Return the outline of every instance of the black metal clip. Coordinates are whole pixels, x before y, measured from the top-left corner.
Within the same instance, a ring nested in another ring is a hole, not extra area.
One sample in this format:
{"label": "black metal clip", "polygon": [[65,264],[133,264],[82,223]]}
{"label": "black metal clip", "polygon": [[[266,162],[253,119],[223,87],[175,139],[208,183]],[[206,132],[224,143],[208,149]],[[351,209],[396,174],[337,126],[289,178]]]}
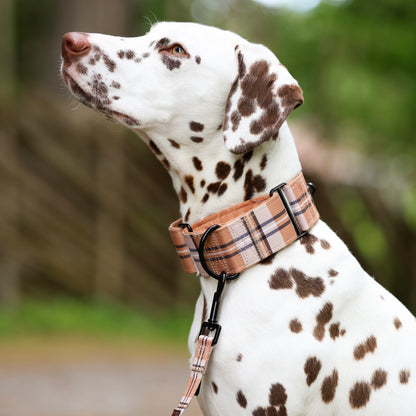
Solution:
{"label": "black metal clip", "polygon": [[217,343],[221,330],[221,325],[218,324],[217,320],[218,312],[220,301],[227,277],[225,273],[223,272],[220,279],[218,279],[217,289],[214,294],[212,303],[210,313],[208,320],[202,323],[201,329],[199,335],[202,335],[206,333],[206,330],[211,331],[215,331],[215,334],[212,343],[213,346]]}
{"label": "black metal clip", "polygon": [[[306,235],[309,231],[302,231],[299,226],[294,215],[292,210],[284,194],[283,188],[287,183],[281,183],[281,184],[271,189],[269,193],[270,198],[276,191],[278,193],[288,215],[297,235],[297,239],[299,239]],[[313,198],[316,188],[312,183],[307,183],[309,192]]]}
{"label": "black metal clip", "polygon": [[193,232],[193,230],[190,224],[188,223],[187,223],[181,222],[183,223],[179,223],[178,226],[179,227],[183,229],[187,228],[188,232]]}
{"label": "black metal clip", "polygon": [[210,233],[214,231],[221,226],[216,224],[209,227],[204,233],[201,238],[198,249],[198,252],[201,265],[207,273],[210,276],[218,280],[222,279],[223,273],[226,277],[226,280],[232,280],[238,277],[239,273],[228,275],[227,276],[224,271],[220,273],[222,274],[217,274],[209,268],[206,262],[205,256],[204,254],[205,244]]}

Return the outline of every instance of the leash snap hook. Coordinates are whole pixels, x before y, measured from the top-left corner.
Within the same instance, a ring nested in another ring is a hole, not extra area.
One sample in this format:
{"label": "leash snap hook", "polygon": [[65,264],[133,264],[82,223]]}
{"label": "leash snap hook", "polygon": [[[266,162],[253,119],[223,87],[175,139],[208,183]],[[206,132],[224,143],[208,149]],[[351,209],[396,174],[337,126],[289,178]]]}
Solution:
{"label": "leash snap hook", "polygon": [[213,300],[211,306],[210,314],[208,320],[202,323],[202,324],[199,336],[205,334],[207,330],[211,332],[215,331],[215,333],[212,344],[213,346],[217,343],[221,330],[221,325],[218,324],[217,320],[220,301],[227,278],[226,274],[223,271],[220,276],[222,277],[218,280],[217,287],[216,291],[213,296]]}

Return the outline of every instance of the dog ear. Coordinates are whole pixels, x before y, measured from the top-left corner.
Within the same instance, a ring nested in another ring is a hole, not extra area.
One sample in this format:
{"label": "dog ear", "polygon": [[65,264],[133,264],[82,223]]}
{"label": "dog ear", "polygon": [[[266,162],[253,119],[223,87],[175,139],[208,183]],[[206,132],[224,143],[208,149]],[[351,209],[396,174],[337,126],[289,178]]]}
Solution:
{"label": "dog ear", "polygon": [[277,135],[281,126],[292,110],[303,103],[302,91],[297,82],[269,49],[261,45],[247,43],[243,45],[237,45],[235,49],[238,61],[238,72],[230,90],[226,103],[225,116],[223,127],[225,145],[228,150],[237,154],[245,153],[266,140]]}

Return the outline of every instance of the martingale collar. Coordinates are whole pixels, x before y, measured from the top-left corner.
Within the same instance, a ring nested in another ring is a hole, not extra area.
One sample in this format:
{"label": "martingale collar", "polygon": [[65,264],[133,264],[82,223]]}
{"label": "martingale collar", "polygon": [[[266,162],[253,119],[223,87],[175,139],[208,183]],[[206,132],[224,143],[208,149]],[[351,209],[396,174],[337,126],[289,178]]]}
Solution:
{"label": "martingale collar", "polygon": [[181,218],[170,225],[169,230],[176,249],[184,268],[187,273],[197,273],[204,276],[220,275],[224,273],[228,276],[238,273],[288,246],[306,233],[319,220],[319,214],[315,205],[310,187],[306,182],[301,171],[297,176],[287,183],[279,185],[268,194],[241,203],[209,216],[191,225],[183,224]]}

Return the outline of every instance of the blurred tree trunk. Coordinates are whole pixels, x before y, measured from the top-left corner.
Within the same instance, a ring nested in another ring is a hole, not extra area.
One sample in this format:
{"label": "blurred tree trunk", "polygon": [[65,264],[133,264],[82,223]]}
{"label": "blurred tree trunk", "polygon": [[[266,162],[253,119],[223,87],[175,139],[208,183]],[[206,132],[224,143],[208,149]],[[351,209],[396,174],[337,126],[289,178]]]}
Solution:
{"label": "blurred tree trunk", "polygon": [[[16,126],[14,112],[16,97],[16,81],[15,77],[16,69],[15,27],[14,0],[1,0],[0,5],[0,55],[2,63],[0,67],[0,102],[2,106],[0,110],[0,117],[3,121],[0,130],[0,185],[1,189],[0,212],[0,239],[0,305],[8,306],[17,304],[19,296],[19,260],[18,240],[19,236],[18,227],[18,163],[16,147]],[[7,241],[3,237],[7,235]]]}

